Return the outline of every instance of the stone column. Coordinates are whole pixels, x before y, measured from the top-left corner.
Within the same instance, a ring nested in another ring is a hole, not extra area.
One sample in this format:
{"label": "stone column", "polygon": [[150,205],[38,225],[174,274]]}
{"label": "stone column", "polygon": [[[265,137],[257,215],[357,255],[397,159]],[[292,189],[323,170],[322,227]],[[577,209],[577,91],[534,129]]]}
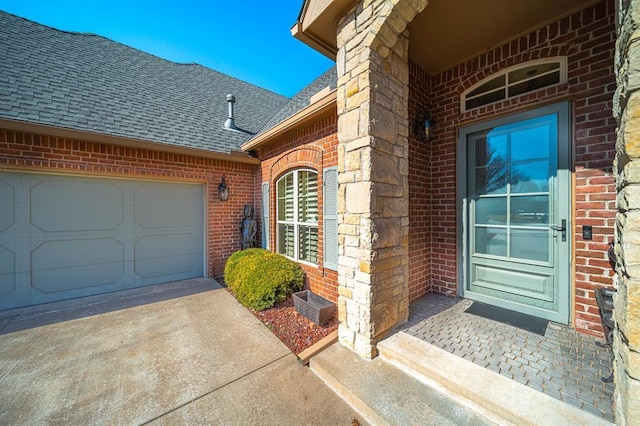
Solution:
{"label": "stone column", "polygon": [[341,343],[367,358],[376,357],[376,342],[391,328],[408,319],[408,94],[408,33],[405,26],[426,6],[427,0],[361,0],[358,5],[344,16],[339,23],[337,41],[339,50],[337,57],[338,82],[337,105],[338,112],[339,198],[339,339]]}
{"label": "stone column", "polygon": [[614,349],[615,409],[616,423],[622,425],[640,424],[640,89],[640,2],[623,0],[618,0],[618,14],[619,22],[616,49],[616,59],[615,68],[617,80],[617,88],[614,100],[614,114],[619,124],[617,133],[616,156],[614,164],[618,194],[617,205],[616,253],[618,258],[617,272],[615,283],[618,290],[615,299],[615,311],[616,329],[614,335]]}

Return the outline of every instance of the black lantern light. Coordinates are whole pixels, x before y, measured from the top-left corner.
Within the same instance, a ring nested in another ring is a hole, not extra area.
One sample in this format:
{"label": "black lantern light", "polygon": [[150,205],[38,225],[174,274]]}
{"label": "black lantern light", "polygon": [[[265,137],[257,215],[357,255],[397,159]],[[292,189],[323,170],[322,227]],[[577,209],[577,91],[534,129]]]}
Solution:
{"label": "black lantern light", "polygon": [[218,193],[220,201],[227,201],[229,196],[229,189],[226,184],[225,177],[225,175],[223,175],[220,183],[218,189]]}
{"label": "black lantern light", "polygon": [[424,142],[428,142],[432,140],[433,134],[433,130],[434,122],[431,118],[429,111],[422,111],[417,114],[414,124],[414,135],[420,139]]}

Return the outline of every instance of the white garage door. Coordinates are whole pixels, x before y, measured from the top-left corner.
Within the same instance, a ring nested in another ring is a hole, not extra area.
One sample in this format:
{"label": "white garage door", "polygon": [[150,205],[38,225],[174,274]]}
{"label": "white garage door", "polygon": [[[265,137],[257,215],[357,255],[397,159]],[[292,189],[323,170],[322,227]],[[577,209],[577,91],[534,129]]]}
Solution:
{"label": "white garage door", "polygon": [[12,308],[203,276],[203,185],[30,174],[0,173],[0,309]]}

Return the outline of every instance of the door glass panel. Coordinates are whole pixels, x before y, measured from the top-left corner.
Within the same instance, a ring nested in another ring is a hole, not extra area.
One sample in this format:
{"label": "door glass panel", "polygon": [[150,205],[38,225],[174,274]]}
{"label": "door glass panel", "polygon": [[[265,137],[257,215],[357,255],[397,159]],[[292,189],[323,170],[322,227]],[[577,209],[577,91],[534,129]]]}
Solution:
{"label": "door glass panel", "polygon": [[476,224],[502,225],[507,225],[507,201],[506,197],[501,197],[495,198],[481,198],[476,201]]}
{"label": "door glass panel", "polygon": [[560,68],[560,62],[550,62],[552,63],[539,64],[535,64],[535,65],[518,69],[509,73],[509,82],[512,83],[532,78],[532,76],[540,75]]}
{"label": "door glass panel", "polygon": [[476,166],[494,166],[504,164],[507,162],[507,135],[501,134],[493,135],[491,134],[486,137],[477,139],[476,142]]}
{"label": "door glass panel", "polygon": [[509,87],[508,93],[508,97],[513,97],[525,93],[533,91],[538,89],[556,84],[560,82],[560,71],[558,71],[553,73],[541,76],[537,78],[531,79],[515,85]]}
{"label": "door glass panel", "polygon": [[507,256],[507,250],[506,237],[507,233],[505,228],[487,228],[477,227],[475,231],[475,249],[476,253],[487,254],[501,256]]}
{"label": "door glass panel", "polygon": [[538,161],[515,164],[511,167],[511,191],[515,193],[532,192],[548,192],[549,188],[549,163],[548,159],[543,161]]}
{"label": "door glass panel", "polygon": [[547,262],[549,259],[549,233],[548,229],[542,230],[516,229],[511,229],[511,236],[510,240],[511,244],[511,257],[530,260]]}
{"label": "door glass panel", "polygon": [[511,202],[510,217],[511,225],[540,226],[548,227],[549,223],[549,201],[548,196],[532,196],[512,197]]}
{"label": "door glass panel", "polygon": [[497,165],[499,166],[477,167],[475,173],[476,195],[493,194],[505,194],[507,191],[507,185],[508,169],[506,165]]}
{"label": "door glass panel", "polygon": [[467,94],[468,97],[472,97],[481,94],[485,92],[491,91],[503,86],[506,84],[505,75],[501,75],[483,84],[477,88]]}
{"label": "door glass panel", "polygon": [[[555,121],[555,116],[544,116],[530,120],[525,123],[516,123],[510,126],[518,129],[510,133],[511,144],[511,148],[510,152],[511,156],[510,160],[514,162],[524,160],[549,158],[550,130],[551,121]],[[555,129],[555,122],[552,127]]]}

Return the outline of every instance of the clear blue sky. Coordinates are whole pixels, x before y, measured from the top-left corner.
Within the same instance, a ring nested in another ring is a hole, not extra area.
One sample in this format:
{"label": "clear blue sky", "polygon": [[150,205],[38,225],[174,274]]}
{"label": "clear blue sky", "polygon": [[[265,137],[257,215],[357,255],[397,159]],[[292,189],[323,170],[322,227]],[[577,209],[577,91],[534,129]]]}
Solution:
{"label": "clear blue sky", "polygon": [[94,33],[175,62],[194,62],[290,97],[334,64],[330,60],[291,36],[290,29],[297,19],[303,0],[180,0],[174,1],[154,0],[0,0],[0,10],[8,12],[61,30]]}

